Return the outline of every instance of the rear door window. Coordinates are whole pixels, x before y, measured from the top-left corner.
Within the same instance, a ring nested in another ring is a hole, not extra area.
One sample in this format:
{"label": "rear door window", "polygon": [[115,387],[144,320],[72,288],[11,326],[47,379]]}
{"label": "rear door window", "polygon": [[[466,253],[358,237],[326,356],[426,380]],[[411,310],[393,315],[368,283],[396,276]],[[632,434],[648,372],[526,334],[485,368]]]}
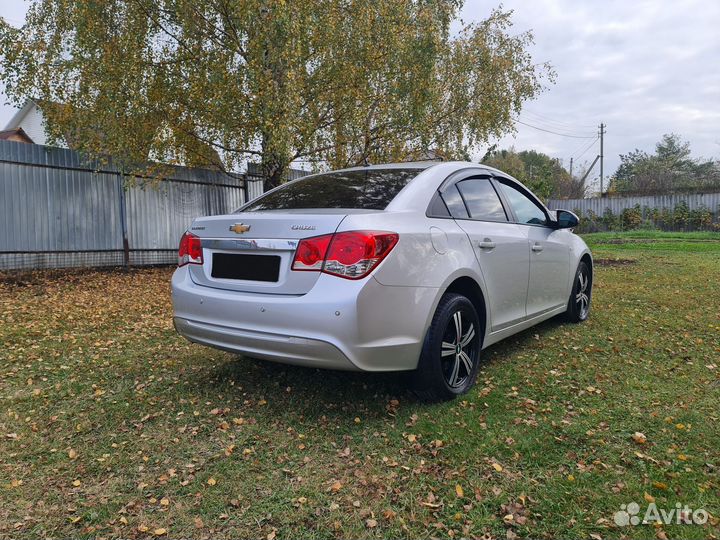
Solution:
{"label": "rear door window", "polygon": [[316,175],[290,182],[280,188],[257,199],[239,210],[243,212],[324,208],[384,210],[400,191],[416,176],[424,169],[418,168],[375,169],[344,171]]}
{"label": "rear door window", "polygon": [[457,186],[472,219],[487,221],[495,221],[506,222],[508,219],[499,197],[493,186],[488,178],[474,178],[458,182]]}

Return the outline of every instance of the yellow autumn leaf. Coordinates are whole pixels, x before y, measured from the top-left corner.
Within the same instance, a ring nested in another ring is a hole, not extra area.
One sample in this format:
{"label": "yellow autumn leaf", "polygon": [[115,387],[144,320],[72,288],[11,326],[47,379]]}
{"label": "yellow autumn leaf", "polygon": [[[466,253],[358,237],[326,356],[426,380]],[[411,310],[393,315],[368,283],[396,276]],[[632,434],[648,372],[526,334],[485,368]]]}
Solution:
{"label": "yellow autumn leaf", "polygon": [[648,441],[646,437],[643,433],[639,432],[635,432],[632,436],[633,440],[638,444],[644,444]]}
{"label": "yellow autumn leaf", "polygon": [[167,497],[163,497],[160,501],[160,503],[162,506],[166,506],[166,507],[170,505],[170,501]]}
{"label": "yellow autumn leaf", "polygon": [[655,497],[646,492],[644,494],[644,499],[649,503],[654,503],[655,501]]}
{"label": "yellow autumn leaf", "polygon": [[331,488],[330,488],[332,492],[337,492],[341,490],[342,488],[342,483],[338,481],[337,481],[332,484]]}
{"label": "yellow autumn leaf", "polygon": [[408,434],[410,435],[407,435],[407,440],[411,443],[412,443],[416,442],[417,438],[416,435],[412,434]]}
{"label": "yellow autumn leaf", "polygon": [[502,472],[503,471],[503,467],[501,465],[497,463],[493,463],[492,465],[494,469],[498,472]]}
{"label": "yellow autumn leaf", "polygon": [[663,482],[658,481],[654,481],[656,482],[653,482],[653,486],[658,489],[663,490],[667,490],[668,488],[667,484]]}
{"label": "yellow autumn leaf", "polygon": [[153,530],[153,534],[156,536],[162,536],[166,534],[167,534],[167,530],[164,528],[157,528]]}
{"label": "yellow autumn leaf", "polygon": [[212,486],[216,485],[217,482],[216,479],[215,479],[211,477],[211,478],[208,479],[207,482],[208,485]]}
{"label": "yellow autumn leaf", "polygon": [[81,485],[81,481],[76,479],[72,483],[73,486],[78,487]]}
{"label": "yellow autumn leaf", "polygon": [[464,491],[461,485],[459,484],[458,484],[455,486],[455,490],[457,497],[461,498],[464,497]]}
{"label": "yellow autumn leaf", "polygon": [[73,460],[77,458],[78,457],[78,453],[74,449],[70,449],[68,452],[68,457]]}

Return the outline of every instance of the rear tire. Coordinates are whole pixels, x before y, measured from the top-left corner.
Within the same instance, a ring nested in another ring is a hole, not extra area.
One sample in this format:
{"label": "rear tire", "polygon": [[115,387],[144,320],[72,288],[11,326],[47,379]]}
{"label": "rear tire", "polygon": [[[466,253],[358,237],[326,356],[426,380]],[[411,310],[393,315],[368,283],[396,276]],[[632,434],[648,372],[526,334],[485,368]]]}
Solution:
{"label": "rear tire", "polygon": [[566,314],[566,318],[569,322],[578,323],[585,321],[589,316],[592,292],[592,275],[589,267],[586,262],[581,261],[578,266],[573,283],[573,286],[568,303]]}
{"label": "rear tire", "polygon": [[461,294],[447,293],[441,298],[426,336],[417,369],[412,373],[412,387],[414,392],[420,399],[431,402],[446,401],[466,393],[474,384],[479,367],[479,359],[482,342],[483,328],[472,302]]}

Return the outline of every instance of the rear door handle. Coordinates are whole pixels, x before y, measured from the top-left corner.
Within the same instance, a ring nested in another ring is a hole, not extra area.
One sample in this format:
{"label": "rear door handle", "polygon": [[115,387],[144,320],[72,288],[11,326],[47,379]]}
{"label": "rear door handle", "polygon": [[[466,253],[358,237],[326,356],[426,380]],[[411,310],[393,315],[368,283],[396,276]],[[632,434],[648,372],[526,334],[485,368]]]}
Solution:
{"label": "rear door handle", "polygon": [[543,251],[544,247],[540,244],[539,243],[535,243],[532,247],[532,251],[536,252],[540,252]]}
{"label": "rear door handle", "polygon": [[488,249],[488,250],[492,249],[496,247],[496,245],[491,239],[487,238],[484,239],[484,240],[478,243],[478,247],[482,249]]}

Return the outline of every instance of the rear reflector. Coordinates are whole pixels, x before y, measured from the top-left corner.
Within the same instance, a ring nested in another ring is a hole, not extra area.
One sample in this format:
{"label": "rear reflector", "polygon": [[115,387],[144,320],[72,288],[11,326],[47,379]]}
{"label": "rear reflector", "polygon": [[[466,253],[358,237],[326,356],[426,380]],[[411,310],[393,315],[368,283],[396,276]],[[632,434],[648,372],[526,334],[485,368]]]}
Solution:
{"label": "rear reflector", "polygon": [[319,271],[349,279],[359,279],[365,277],[387,256],[397,243],[399,237],[397,233],[378,231],[348,231],[304,239],[300,241],[292,265],[292,270],[311,271]]}
{"label": "rear reflector", "polygon": [[187,264],[194,264],[203,265],[203,255],[201,242],[200,238],[193,234],[186,231],[181,238],[178,254],[178,266],[183,266]]}

